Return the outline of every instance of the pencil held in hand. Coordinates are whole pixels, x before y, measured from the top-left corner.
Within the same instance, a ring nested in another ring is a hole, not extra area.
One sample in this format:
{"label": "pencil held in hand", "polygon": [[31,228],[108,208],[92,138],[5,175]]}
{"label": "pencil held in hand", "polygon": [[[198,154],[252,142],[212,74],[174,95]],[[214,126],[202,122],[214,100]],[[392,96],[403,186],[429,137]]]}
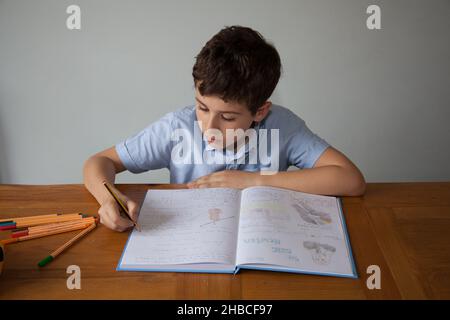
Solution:
{"label": "pencil held in hand", "polygon": [[124,204],[122,200],[114,193],[112,189],[106,181],[104,181],[103,184],[111,195],[112,195],[115,200],[121,208],[125,214],[128,219],[132,222],[137,229],[139,231],[140,231],[140,227],[139,226],[131,217],[127,208]]}

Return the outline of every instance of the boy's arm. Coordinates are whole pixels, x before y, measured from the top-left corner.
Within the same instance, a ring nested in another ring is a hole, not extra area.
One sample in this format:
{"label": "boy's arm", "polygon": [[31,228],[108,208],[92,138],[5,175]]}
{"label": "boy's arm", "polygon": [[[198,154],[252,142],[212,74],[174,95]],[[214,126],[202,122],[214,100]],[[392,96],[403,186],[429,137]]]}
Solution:
{"label": "boy's arm", "polygon": [[332,147],[328,147],[316,162],[313,168],[283,172],[280,172],[274,175],[262,176],[260,181],[264,185],[286,188],[309,193],[340,196],[358,196],[364,194],[366,185],[364,177],[358,168],[343,154]]}
{"label": "boy's arm", "polygon": [[108,228],[118,231],[124,231],[134,225],[130,221],[121,217],[119,207],[114,199],[103,185],[103,181],[109,182],[113,187],[114,192],[124,201],[129,211],[131,218],[136,222],[139,209],[138,204],[123,194],[113,186],[116,174],[126,170],[116,151],[115,147],[111,147],[92,156],[85,161],[83,169],[84,181],[85,186],[88,190],[96,199],[100,205],[99,213],[101,223],[105,224]]}
{"label": "boy's arm", "polygon": [[200,178],[188,184],[188,188],[219,187],[246,188],[246,187],[262,185],[284,188],[309,193],[340,196],[355,196],[362,195],[365,190],[365,181],[363,176],[359,169],[343,154],[332,147],[328,147],[316,162],[313,168],[292,171],[280,172],[270,175],[265,175],[257,173],[233,170],[220,171]]}
{"label": "boy's arm", "polygon": [[110,184],[114,184],[116,174],[126,170],[118,155],[114,147],[111,147],[92,156],[89,159],[85,161],[83,171],[85,185],[89,192],[95,197],[99,204],[101,204],[106,200],[110,198],[111,196],[104,187],[102,182],[105,181],[109,182]]}

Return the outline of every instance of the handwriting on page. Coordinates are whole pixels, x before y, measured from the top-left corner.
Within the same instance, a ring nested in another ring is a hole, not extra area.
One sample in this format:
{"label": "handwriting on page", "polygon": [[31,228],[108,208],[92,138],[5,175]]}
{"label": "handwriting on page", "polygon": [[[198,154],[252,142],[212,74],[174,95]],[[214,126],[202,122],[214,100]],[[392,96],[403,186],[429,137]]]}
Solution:
{"label": "handwriting on page", "polygon": [[194,190],[175,190],[169,193],[156,190],[150,190],[145,198],[138,220],[142,231],[132,233],[123,262],[134,264],[166,264],[212,262],[234,264],[235,256],[240,195],[238,190],[226,189],[220,189],[221,199],[214,196],[220,191],[212,189]]}

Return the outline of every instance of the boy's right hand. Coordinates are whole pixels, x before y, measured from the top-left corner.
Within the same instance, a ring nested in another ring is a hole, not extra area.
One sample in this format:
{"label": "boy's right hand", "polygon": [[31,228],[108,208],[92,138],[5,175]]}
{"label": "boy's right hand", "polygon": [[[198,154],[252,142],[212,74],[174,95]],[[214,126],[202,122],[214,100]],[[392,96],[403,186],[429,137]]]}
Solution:
{"label": "boy's right hand", "polygon": [[[119,205],[114,198],[110,195],[102,204],[98,212],[100,218],[100,222],[110,229],[121,232],[125,231],[130,228],[134,226],[133,222],[132,222],[127,218],[121,215],[122,210]],[[139,211],[139,206],[137,203],[121,193],[116,189],[114,189],[115,194],[118,196],[127,208],[133,221],[137,222]]]}

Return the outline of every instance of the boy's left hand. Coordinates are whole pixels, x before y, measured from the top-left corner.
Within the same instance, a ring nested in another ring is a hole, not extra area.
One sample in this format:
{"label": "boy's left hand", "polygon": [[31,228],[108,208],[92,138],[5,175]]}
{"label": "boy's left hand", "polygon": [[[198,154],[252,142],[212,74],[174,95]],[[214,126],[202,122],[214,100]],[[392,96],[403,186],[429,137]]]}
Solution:
{"label": "boy's left hand", "polygon": [[261,176],[259,172],[249,172],[237,170],[226,170],[222,171],[219,171],[199,178],[199,179],[192,181],[187,184],[188,188],[215,188],[213,187],[234,188],[241,189],[253,186],[259,185],[259,183]]}

